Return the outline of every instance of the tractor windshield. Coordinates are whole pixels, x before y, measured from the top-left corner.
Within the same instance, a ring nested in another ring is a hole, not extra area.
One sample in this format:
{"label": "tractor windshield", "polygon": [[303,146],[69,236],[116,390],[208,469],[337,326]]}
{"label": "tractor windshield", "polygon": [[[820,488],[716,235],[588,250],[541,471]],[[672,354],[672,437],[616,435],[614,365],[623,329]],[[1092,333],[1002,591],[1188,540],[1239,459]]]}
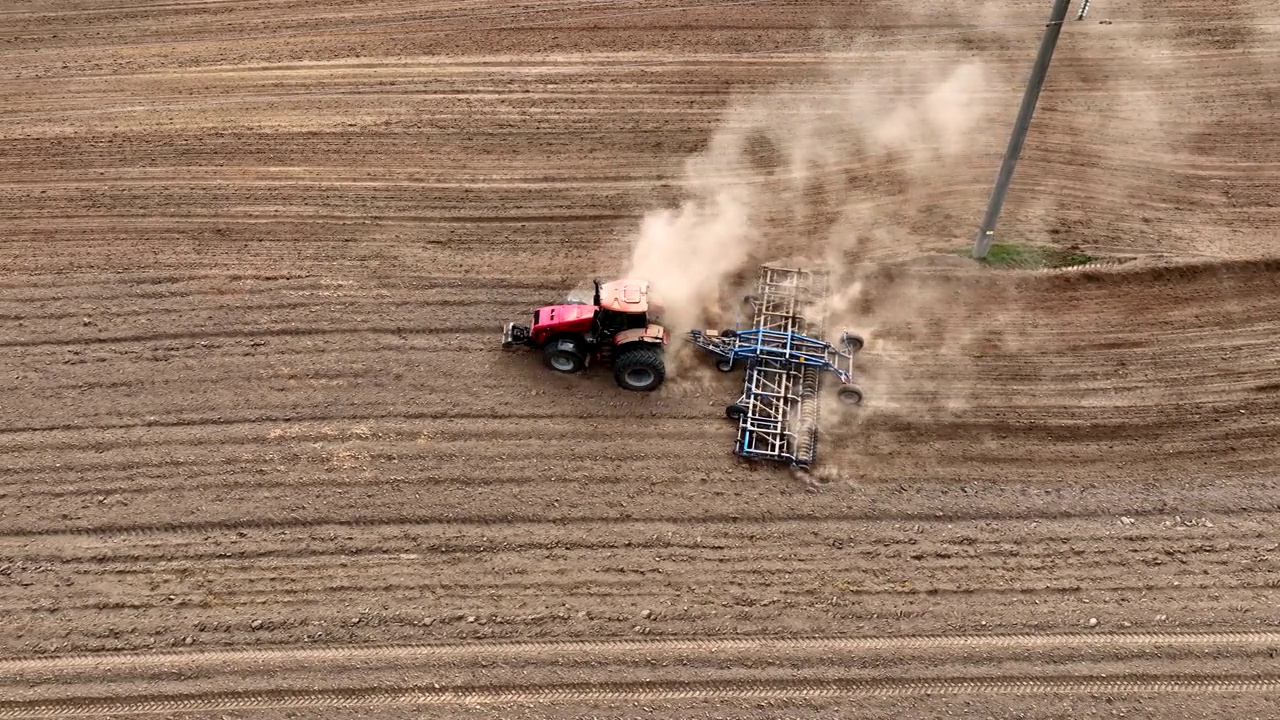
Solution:
{"label": "tractor windshield", "polygon": [[645,329],[648,325],[647,316],[643,313],[621,313],[601,308],[597,313],[597,323],[601,329],[613,333],[636,329]]}

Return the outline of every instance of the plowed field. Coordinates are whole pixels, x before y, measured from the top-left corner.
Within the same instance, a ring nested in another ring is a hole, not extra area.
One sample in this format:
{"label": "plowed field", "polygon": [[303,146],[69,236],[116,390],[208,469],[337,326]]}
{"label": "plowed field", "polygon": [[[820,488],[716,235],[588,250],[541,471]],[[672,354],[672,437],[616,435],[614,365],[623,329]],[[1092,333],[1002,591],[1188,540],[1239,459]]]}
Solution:
{"label": "plowed field", "polygon": [[[963,259],[986,201],[1051,3],[731,1],[249,0],[10,0],[0,11],[0,632],[0,718],[85,716],[324,717],[1081,717],[1091,713],[1213,719],[1276,716],[1280,502],[1280,24],[1270,1],[1094,0],[1084,21],[1069,15],[998,232],[1003,239],[1051,244],[1106,261],[1062,271],[996,270]],[[865,334],[862,409],[823,409],[822,487],[735,460],[724,410],[739,382],[681,354],[657,394],[624,393],[603,370],[572,378],[546,372],[535,354],[500,350],[498,329],[588,280],[638,267],[685,294],[751,278],[756,262],[799,258],[839,272],[835,319]]]}

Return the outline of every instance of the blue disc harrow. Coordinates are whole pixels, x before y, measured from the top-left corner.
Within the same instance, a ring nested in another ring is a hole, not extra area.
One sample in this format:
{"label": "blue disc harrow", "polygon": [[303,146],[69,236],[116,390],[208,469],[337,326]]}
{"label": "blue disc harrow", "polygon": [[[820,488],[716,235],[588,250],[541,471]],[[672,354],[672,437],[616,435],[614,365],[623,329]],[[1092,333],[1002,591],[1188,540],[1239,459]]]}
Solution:
{"label": "blue disc harrow", "polygon": [[834,374],[841,383],[836,395],[843,403],[856,405],[862,401],[862,391],[854,382],[853,360],[864,343],[860,337],[843,330],[836,345],[822,339],[822,320],[808,317],[821,314],[821,304],[826,298],[828,277],[823,272],[763,266],[759,276],[756,293],[746,298],[754,310],[752,327],[720,331],[690,330],[686,339],[716,357],[716,368],[725,373],[745,366],[743,394],[726,409],[726,415],[739,424],[734,453],[745,458],[786,462],[805,471],[816,461],[820,383],[825,371]]}

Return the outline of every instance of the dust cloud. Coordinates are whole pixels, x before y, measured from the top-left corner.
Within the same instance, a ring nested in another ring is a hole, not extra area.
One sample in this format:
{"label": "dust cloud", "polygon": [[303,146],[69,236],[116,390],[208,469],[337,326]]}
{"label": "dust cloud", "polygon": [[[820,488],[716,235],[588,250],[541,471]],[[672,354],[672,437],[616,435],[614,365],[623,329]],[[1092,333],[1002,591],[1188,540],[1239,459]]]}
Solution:
{"label": "dust cloud", "polygon": [[[632,237],[626,274],[648,278],[667,309],[662,320],[676,338],[689,329],[730,324],[761,263],[824,268],[832,273],[832,294],[826,306],[812,309],[825,317],[832,336],[845,324],[866,336],[874,356],[926,352],[955,355],[978,345],[991,352],[1000,341],[1000,319],[986,315],[980,328],[971,319],[992,289],[964,290],[939,280],[975,265],[957,252],[969,245],[989,194],[1043,24],[1044,7],[1012,11],[998,2],[979,2],[954,21],[976,32],[868,52],[830,42],[822,70],[806,82],[768,88],[742,88],[733,94],[703,150],[685,161],[682,178],[685,196],[678,206],[649,211]],[[1168,69],[1152,62],[1164,49],[1152,40],[1127,58],[1112,52],[1107,37],[1084,33],[1062,41],[1051,73],[1052,85],[1037,111],[1037,129],[1044,136],[1088,137],[1098,134],[1139,139],[1153,147],[1174,140],[1164,108],[1152,107],[1144,93],[1130,94],[1135,85],[1160,78]],[[1001,220],[1024,240],[1044,243],[1079,236],[1082,223],[1095,221],[1110,205],[1102,202],[1085,217],[1061,206],[1105,185],[1109,198],[1144,194],[1143,176],[1117,184],[1105,157],[1070,162],[1074,187],[1063,189],[1059,180],[1062,161],[1047,148],[1028,147],[1019,170],[1018,187]],[[1055,107],[1055,96],[1106,91],[1108,111],[1082,117]],[[866,365],[867,380],[878,385],[867,397],[873,405],[893,387],[909,387],[901,371]],[[940,23],[937,11],[878,1],[871,11]],[[956,411],[968,403],[957,384],[944,405]],[[879,270],[908,262],[919,272],[887,275]],[[1087,58],[1105,50],[1109,59],[1105,75]],[[674,378],[683,375],[685,348],[675,347]]]}
{"label": "dust cloud", "polygon": [[[808,86],[734,95],[704,150],[686,161],[683,180],[686,196],[681,206],[648,212],[636,234],[625,274],[649,279],[665,310],[662,321],[675,334],[725,320],[762,263],[783,263],[840,270],[856,264],[918,255],[924,244],[904,234],[905,217],[945,198],[946,178],[974,148],[970,139],[988,112],[989,78],[982,64],[942,52],[911,54],[912,62],[866,66],[854,60],[830,62],[822,78]],[[841,270],[836,277],[835,309],[852,304],[863,285]]]}

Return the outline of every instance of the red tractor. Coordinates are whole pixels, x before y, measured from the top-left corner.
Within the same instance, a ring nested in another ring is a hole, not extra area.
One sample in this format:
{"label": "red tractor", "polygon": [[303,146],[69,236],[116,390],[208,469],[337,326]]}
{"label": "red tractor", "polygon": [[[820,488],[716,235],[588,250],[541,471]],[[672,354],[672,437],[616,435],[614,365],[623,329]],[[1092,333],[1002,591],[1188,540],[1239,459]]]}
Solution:
{"label": "red tractor", "polygon": [[624,389],[643,392],[657,389],[665,379],[664,348],[669,343],[669,332],[650,321],[649,314],[661,311],[649,298],[649,283],[643,280],[622,279],[602,284],[593,280],[595,289],[592,303],[570,301],[564,304],[541,307],[534,312],[532,325],[505,324],[503,331],[502,347],[522,345],[542,350],[545,365],[557,372],[578,373],[594,362],[612,365],[616,383]]}

